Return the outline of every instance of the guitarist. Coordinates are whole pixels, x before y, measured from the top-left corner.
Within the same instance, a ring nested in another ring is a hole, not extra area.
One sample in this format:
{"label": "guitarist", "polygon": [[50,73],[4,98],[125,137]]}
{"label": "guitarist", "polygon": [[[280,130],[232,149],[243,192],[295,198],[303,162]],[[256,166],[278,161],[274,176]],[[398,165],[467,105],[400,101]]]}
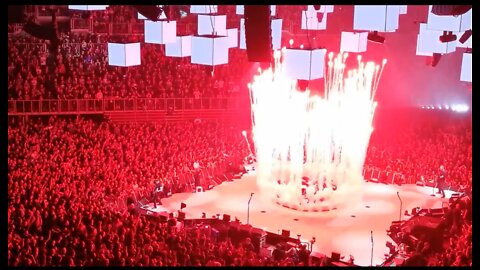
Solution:
{"label": "guitarist", "polygon": [[162,182],[161,181],[157,179],[156,181],[155,179],[155,186],[153,192],[153,197],[154,207],[157,208],[157,204],[156,203],[158,199],[160,205],[162,205],[161,200],[161,199],[163,196],[164,187]]}
{"label": "guitarist", "polygon": [[442,194],[442,198],[445,198],[444,186],[445,184],[446,171],[443,165],[441,165],[439,170],[439,174],[437,179],[437,183],[438,193]]}

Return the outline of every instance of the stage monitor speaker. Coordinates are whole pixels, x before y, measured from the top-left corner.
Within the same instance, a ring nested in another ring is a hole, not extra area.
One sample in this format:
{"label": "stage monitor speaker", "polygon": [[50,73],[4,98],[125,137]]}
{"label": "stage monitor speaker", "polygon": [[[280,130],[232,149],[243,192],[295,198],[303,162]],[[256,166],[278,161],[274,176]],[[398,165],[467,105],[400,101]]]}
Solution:
{"label": "stage monitor speaker", "polygon": [[167,215],[160,214],[160,216],[159,214],[160,222],[167,222],[169,219]]}
{"label": "stage monitor speaker", "polygon": [[340,261],[340,253],[332,252],[331,257],[331,261],[334,262]]}
{"label": "stage monitor speaker", "polygon": [[290,231],[288,230],[282,230],[282,236],[286,237],[290,237]]}
{"label": "stage monitor speaker", "polygon": [[245,40],[248,58],[252,62],[272,62],[272,36],[271,32],[270,7],[269,5],[245,5]]}
{"label": "stage monitor speaker", "polygon": [[230,217],[231,219],[230,215],[224,214],[223,217],[223,221],[228,222],[230,222]]}
{"label": "stage monitor speaker", "polygon": [[132,197],[128,197],[126,201],[127,205],[127,206],[135,203],[135,201]]}
{"label": "stage monitor speaker", "polygon": [[178,219],[179,221],[183,221],[185,218],[185,212],[183,212],[179,211],[178,214]]}
{"label": "stage monitor speaker", "polygon": [[[149,201],[147,198],[142,198],[142,199],[138,201],[138,206],[140,207],[144,207],[142,206],[148,205]],[[128,202],[132,202],[132,200],[128,200],[132,198],[128,198],[127,201]]]}
{"label": "stage monitor speaker", "polygon": [[172,227],[176,226],[176,220],[174,219],[168,219],[167,224],[168,227]]}

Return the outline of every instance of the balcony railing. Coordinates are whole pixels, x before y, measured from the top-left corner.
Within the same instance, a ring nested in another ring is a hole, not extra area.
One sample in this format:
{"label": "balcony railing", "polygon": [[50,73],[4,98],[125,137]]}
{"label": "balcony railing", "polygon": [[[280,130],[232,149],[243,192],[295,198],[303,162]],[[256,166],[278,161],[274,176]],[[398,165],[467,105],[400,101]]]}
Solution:
{"label": "balcony railing", "polygon": [[192,98],[125,98],[121,99],[115,98],[107,98],[103,99],[93,99],[43,100],[8,100],[8,115],[30,115],[53,114],[99,114],[107,112],[122,112],[163,111],[208,110],[238,110],[246,107],[243,101],[237,98],[202,98],[198,99]]}
{"label": "balcony railing", "polygon": [[92,19],[86,18],[88,19],[80,18],[71,18],[70,23],[71,32],[72,31],[79,31],[92,32],[93,23]]}

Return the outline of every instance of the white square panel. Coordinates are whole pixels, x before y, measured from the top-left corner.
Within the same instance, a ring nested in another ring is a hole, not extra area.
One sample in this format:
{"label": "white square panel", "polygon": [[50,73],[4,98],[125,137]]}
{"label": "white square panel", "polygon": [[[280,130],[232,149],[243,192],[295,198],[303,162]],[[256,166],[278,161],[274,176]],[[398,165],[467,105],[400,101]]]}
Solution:
{"label": "white square panel", "polygon": [[472,54],[470,53],[464,53],[462,59],[461,73],[460,77],[460,81],[472,82]]}
{"label": "white square panel", "polygon": [[200,14],[202,15],[198,15],[198,32],[197,30],[198,35],[216,35],[225,36],[227,35],[226,26],[226,15],[204,15]]}
{"label": "white square panel", "polygon": [[292,79],[307,80],[312,80],[316,79],[323,78],[324,74],[325,59],[326,49],[305,50],[295,49],[286,49],[283,57],[283,61],[285,69],[286,75]]}
{"label": "white square panel", "polygon": [[108,52],[108,61],[109,65],[116,66],[126,66],[125,59],[125,44],[113,43],[108,43],[108,48],[107,46]]}
{"label": "white square panel", "polygon": [[274,5],[270,5],[270,14],[271,16],[275,16],[276,14],[276,6]]}
{"label": "white square panel", "polygon": [[340,51],[343,52],[354,52],[358,53],[360,52],[364,52],[367,50],[368,36],[368,32],[357,33],[349,32],[342,32],[341,35],[341,40]]}
{"label": "white square panel", "polygon": [[242,18],[240,20],[240,36],[239,34],[240,43],[239,45],[240,49],[246,49],[245,29],[245,20],[246,19]]}
{"label": "white square panel", "polygon": [[[433,52],[431,52],[431,50],[427,48],[425,48],[421,46],[418,46],[421,44],[418,41],[420,35],[417,35],[417,40],[416,51],[416,55],[421,56],[433,56]],[[427,51],[422,51],[422,50],[426,50]]]}
{"label": "white square panel", "polygon": [[126,56],[125,58],[126,62],[126,66],[133,66],[140,65],[141,63],[141,47],[140,43],[129,43],[125,44],[125,50]]}
{"label": "white square panel", "polygon": [[175,42],[176,32],[176,21],[169,21],[171,22],[163,21],[155,21],[145,20],[144,25],[144,39],[145,43],[162,44],[166,44],[171,42]]}
{"label": "white square panel", "polygon": [[328,13],[332,13],[334,10],[334,5],[321,5],[319,10],[318,11],[316,10],[315,9],[313,5],[308,5],[307,10],[308,11],[315,12]]}
{"label": "white square panel", "polygon": [[233,28],[231,29],[227,29],[227,34],[229,42],[227,43],[229,44],[228,47],[231,48],[238,47],[238,30],[237,28]]}
{"label": "white square panel", "polygon": [[400,8],[398,6],[388,5],[354,5],[354,30],[363,30],[385,32],[390,32],[398,29]]}
{"label": "white square panel", "polygon": [[108,43],[108,61],[109,65],[116,66],[120,66],[124,67],[140,65],[141,63],[140,43],[126,43],[128,44],[120,43]]}
{"label": "white square panel", "polygon": [[462,15],[458,16],[440,16],[436,15],[431,12],[433,7],[434,6],[430,5],[428,14],[427,27],[430,30],[449,31],[458,32],[462,32],[472,28],[472,8],[466,13]]}
{"label": "white square panel", "polygon": [[192,36],[192,48],[191,63],[196,64],[207,65],[211,66],[224,64],[228,64],[228,44],[229,40],[227,36],[222,37],[200,36]]}
{"label": "white square panel", "polygon": [[195,14],[213,14],[218,12],[218,6],[216,5],[191,5],[190,9],[190,13]]}
{"label": "white square panel", "polygon": [[179,36],[175,37],[175,41],[171,43],[167,43],[165,46],[165,54],[166,56],[177,57],[186,57],[191,56],[192,41],[192,37],[193,36],[190,35],[186,36]]}
{"label": "white square panel", "polygon": [[68,8],[72,10],[80,10],[91,11],[100,10],[104,10],[109,6],[107,5],[68,5]]}
{"label": "white square panel", "polygon": [[320,22],[318,18],[318,13],[314,11],[302,11],[301,25],[301,29],[306,30],[304,29],[315,30],[325,30],[327,26],[327,14],[320,14],[324,16],[322,16],[322,20]]}
{"label": "white square panel", "polygon": [[399,14],[402,15],[407,14],[407,10],[408,6],[406,5],[399,5]]}
{"label": "white square panel", "polygon": [[443,33],[443,31],[428,30],[426,27],[426,24],[420,24],[420,30],[417,36],[417,54],[421,53],[420,55],[431,53],[435,53],[446,54],[455,51],[457,43],[457,41],[447,42],[449,43],[444,43],[440,42],[439,38]]}
{"label": "white square panel", "polygon": [[320,10],[320,12],[328,13],[332,13],[334,10],[334,5],[321,5]]}
{"label": "white square panel", "polygon": [[271,21],[271,25],[272,43],[272,47],[275,51],[276,50],[281,48],[282,26],[282,19],[272,19]]}

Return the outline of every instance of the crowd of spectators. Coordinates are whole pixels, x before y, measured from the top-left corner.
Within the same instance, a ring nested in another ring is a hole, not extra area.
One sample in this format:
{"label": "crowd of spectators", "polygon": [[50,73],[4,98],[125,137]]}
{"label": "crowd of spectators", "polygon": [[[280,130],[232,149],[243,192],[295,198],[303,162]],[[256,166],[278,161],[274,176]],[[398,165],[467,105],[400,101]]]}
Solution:
{"label": "crowd of spectators", "polygon": [[372,167],[384,172],[397,173],[402,176],[397,183],[419,183],[424,184],[431,183],[435,184],[439,171],[440,165],[444,166],[447,172],[446,179],[447,186],[457,190],[471,190],[472,180],[472,127],[471,116],[464,116],[449,112],[440,113],[416,112],[415,117],[409,117],[403,122],[396,121],[389,124],[383,123],[378,125],[372,135],[365,163],[365,167]]}
{"label": "crowd of spectators", "polygon": [[436,232],[422,235],[418,242],[409,247],[410,253],[409,258],[405,261],[404,266],[472,266],[472,200],[471,196],[464,196],[451,202],[448,208],[443,216]]}
{"label": "crowd of spectators", "polygon": [[[133,124],[113,125],[108,123],[82,119],[70,120],[51,118],[48,123],[30,120],[27,124],[19,123],[11,124],[8,130],[8,182],[9,265],[111,265],[104,260],[112,257],[127,260],[126,264],[171,265],[167,260],[174,259],[167,254],[163,262],[150,262],[139,259],[148,250],[153,253],[146,245],[158,240],[145,236],[148,232],[160,238],[167,238],[166,231],[124,213],[118,214],[117,209],[110,202],[119,198],[126,200],[136,189],[153,190],[153,179],[163,179],[169,185],[172,192],[191,192],[194,188],[187,182],[182,182],[178,175],[193,170],[193,162],[198,163],[202,167],[216,167],[230,160],[242,160],[249,152],[238,128],[215,122],[190,122],[170,124],[153,124],[137,125]],[[152,240],[146,243],[131,240],[131,236]],[[155,250],[170,251],[164,247],[155,247]],[[113,254],[105,254],[106,244]],[[123,246],[126,240],[130,247]],[[139,222],[149,226],[143,228]],[[198,263],[193,258],[191,264]]]}
{"label": "crowd of spectators", "polygon": [[[28,36],[16,37],[9,37],[8,46],[8,99],[32,100],[45,99],[72,99],[133,98],[137,97],[148,98],[182,98],[186,97],[195,98],[223,98],[231,96],[238,96],[242,89],[246,88],[245,75],[250,72],[252,63],[248,62],[245,50],[235,49],[229,49],[229,64],[213,67],[191,64],[189,58],[175,58],[165,56],[164,48],[160,45],[142,43],[141,53],[142,65],[127,68],[108,66],[107,42],[117,38],[99,35],[70,33],[61,35],[62,42],[54,63],[49,63],[48,41],[40,41]],[[121,41],[143,41],[137,36],[123,36]]]}
{"label": "crowd of spectators", "polygon": [[471,196],[466,196],[452,204],[446,213],[442,220],[443,232],[443,242],[441,248],[436,251],[429,250],[428,248],[420,251],[420,255],[426,259],[428,266],[472,266],[472,201]]}
{"label": "crowd of spectators", "polygon": [[[70,120],[53,117],[47,121],[10,122],[8,132],[8,229],[8,249],[9,265],[209,265],[295,265],[304,263],[288,257],[277,260],[264,258],[255,252],[246,250],[242,244],[235,246],[227,240],[219,243],[213,243],[209,237],[193,237],[171,232],[165,226],[137,215],[111,202],[117,200],[124,201],[138,190],[143,190],[145,195],[152,189],[153,179],[165,179],[173,192],[192,192],[193,185],[177,176],[183,173],[191,172],[196,162],[202,167],[214,167],[230,159],[240,160],[249,154],[239,128],[218,122],[204,122],[200,121],[162,124],[116,124],[79,118]],[[396,154],[394,145],[412,143],[412,151],[405,154],[405,159],[413,159],[407,154],[423,156],[430,152],[413,151],[416,144],[430,144],[434,147],[442,141],[455,151],[442,152],[438,157],[440,161],[416,159],[417,166],[435,166],[444,160],[460,160],[465,167],[470,164],[456,155],[457,148],[471,158],[471,150],[461,149],[459,145],[471,143],[471,122],[464,119],[449,122],[444,116],[439,122],[432,121],[432,117],[427,117],[410,127],[402,126],[405,132],[391,137],[390,145],[383,141],[378,134],[372,137],[370,152],[377,153],[373,148],[382,148],[389,154],[386,165],[382,165],[383,158],[372,159],[372,154],[367,155],[369,161],[377,161],[378,166],[386,166]],[[422,256],[428,265],[467,265],[471,260],[471,199],[455,205],[445,216],[445,245],[442,251],[428,250],[428,244],[420,244],[418,256]],[[407,138],[410,133],[418,134],[419,142]],[[450,146],[447,141],[458,141],[455,145]],[[380,135],[387,131],[378,126]],[[447,161],[446,168],[455,171],[451,166]],[[198,250],[187,254],[184,250]]]}

